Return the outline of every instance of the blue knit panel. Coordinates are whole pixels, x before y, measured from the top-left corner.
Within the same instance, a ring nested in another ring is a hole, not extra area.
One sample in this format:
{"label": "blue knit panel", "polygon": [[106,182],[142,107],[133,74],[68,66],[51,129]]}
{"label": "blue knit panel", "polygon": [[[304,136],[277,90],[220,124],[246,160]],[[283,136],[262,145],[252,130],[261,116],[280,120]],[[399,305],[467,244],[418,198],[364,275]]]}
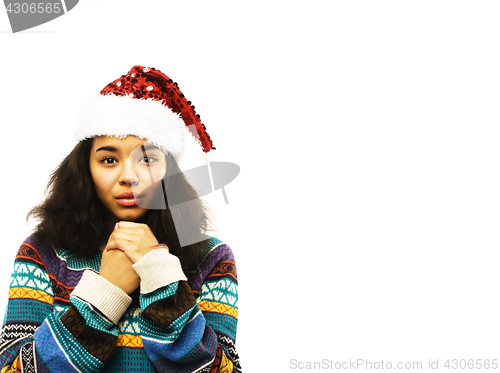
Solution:
{"label": "blue knit panel", "polygon": [[[38,353],[42,359],[44,364],[51,373],[60,373],[79,372],[67,359],[56,340],[50,328],[48,323],[44,323],[37,331],[35,334],[35,346]],[[90,373],[92,371],[86,371]]]}
{"label": "blue knit panel", "polygon": [[36,354],[35,361],[36,359],[36,373],[53,373],[51,372],[50,372],[45,364],[39,355],[40,354]]}
{"label": "blue knit panel", "polygon": [[152,360],[157,360],[164,356],[165,356],[170,360],[179,360],[197,344],[202,340],[206,323],[201,312],[194,310],[194,318],[190,320],[182,329],[177,329],[176,334],[178,335],[174,341],[170,339],[150,339],[150,335],[146,336],[143,336],[143,343],[148,352],[148,354]]}
{"label": "blue knit panel", "polygon": [[[147,348],[151,358],[154,362],[156,368],[158,372],[171,373],[190,373],[198,370],[202,367],[206,367],[209,369],[210,365],[213,360],[217,350],[217,337],[213,330],[205,323],[201,314],[198,314],[197,319],[187,325],[186,327],[192,326],[192,330],[184,331],[179,339],[173,344],[162,346],[161,350],[159,345],[155,346],[159,352],[157,360],[151,350]],[[200,340],[197,344],[193,345],[191,332],[199,333],[201,331],[203,332]],[[161,359],[160,354],[164,356]]]}
{"label": "blue knit panel", "polygon": [[[40,346],[48,342],[42,336],[48,335],[48,331],[39,336],[39,331],[49,329],[46,325],[50,326],[51,337],[58,342],[58,344],[62,349],[76,368],[82,372],[100,372],[103,363],[97,359],[85,350],[82,346],[71,334],[64,326],[61,321],[59,313],[55,313],[47,318],[46,323],[42,324],[42,325],[35,334],[35,342],[37,347],[44,348]],[[46,365],[49,365],[47,361],[45,361]]]}

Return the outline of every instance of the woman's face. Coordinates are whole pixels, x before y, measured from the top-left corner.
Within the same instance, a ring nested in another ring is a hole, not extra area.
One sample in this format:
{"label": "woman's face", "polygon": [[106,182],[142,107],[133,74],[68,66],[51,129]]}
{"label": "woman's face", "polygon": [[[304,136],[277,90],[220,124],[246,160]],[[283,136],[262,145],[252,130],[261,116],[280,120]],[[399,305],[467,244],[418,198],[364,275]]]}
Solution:
{"label": "woman's face", "polygon": [[135,136],[130,135],[122,139],[106,136],[102,136],[94,138],[89,161],[90,170],[97,194],[104,205],[110,213],[114,222],[123,221],[136,221],[143,217],[147,211],[148,201],[152,201],[161,187],[161,181],[165,175],[167,166],[165,154],[155,146]]}

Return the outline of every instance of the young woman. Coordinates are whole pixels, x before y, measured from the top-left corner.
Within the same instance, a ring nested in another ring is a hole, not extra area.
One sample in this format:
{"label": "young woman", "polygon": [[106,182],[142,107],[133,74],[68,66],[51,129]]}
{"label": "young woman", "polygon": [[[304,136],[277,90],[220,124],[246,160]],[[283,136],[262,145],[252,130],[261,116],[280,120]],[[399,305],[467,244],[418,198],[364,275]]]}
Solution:
{"label": "young woman", "polygon": [[158,70],[136,65],[130,71],[105,87],[100,94],[84,105],[77,124],[76,133],[79,143],[54,172],[49,183],[47,199],[28,214],[41,220],[35,232],[25,240],[17,254],[9,292],[9,299],[0,339],[0,372],[241,372],[239,359],[235,349],[237,317],[237,281],[234,257],[230,248],[218,239],[204,235],[208,222],[208,212],[179,169],[178,162],[185,152],[185,143],[193,134],[205,152],[215,149],[191,102],[187,101],[174,82]]}

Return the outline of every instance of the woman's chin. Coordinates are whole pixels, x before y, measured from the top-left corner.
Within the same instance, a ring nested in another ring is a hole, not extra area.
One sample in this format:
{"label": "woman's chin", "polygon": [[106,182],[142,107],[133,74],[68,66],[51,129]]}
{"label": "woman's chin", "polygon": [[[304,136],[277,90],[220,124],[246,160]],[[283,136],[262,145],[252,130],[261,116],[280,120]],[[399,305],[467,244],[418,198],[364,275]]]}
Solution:
{"label": "woman's chin", "polygon": [[141,219],[145,216],[148,210],[145,209],[138,206],[131,208],[119,209],[122,211],[118,211],[114,214],[118,222],[119,221],[127,221],[136,222]]}

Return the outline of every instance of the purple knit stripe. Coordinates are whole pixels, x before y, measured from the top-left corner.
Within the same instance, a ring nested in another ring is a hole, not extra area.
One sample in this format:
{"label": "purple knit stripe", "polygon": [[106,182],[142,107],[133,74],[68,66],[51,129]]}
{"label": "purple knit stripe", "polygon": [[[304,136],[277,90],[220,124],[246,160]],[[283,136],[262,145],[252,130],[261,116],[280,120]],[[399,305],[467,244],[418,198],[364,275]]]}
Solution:
{"label": "purple knit stripe", "polygon": [[71,289],[77,285],[83,273],[83,270],[76,271],[67,268],[66,263],[58,257],[52,247],[35,243],[31,235],[25,241],[25,243],[33,247],[41,258],[47,269],[47,272],[55,276],[60,281],[64,280],[64,286]]}
{"label": "purple knit stripe", "polygon": [[193,273],[188,276],[188,282],[190,286],[193,291],[199,291],[202,285],[206,278],[216,265],[221,261],[227,260],[235,262],[234,256],[232,251],[228,245],[224,244],[220,244],[220,245],[210,252],[203,263],[197,271]]}

